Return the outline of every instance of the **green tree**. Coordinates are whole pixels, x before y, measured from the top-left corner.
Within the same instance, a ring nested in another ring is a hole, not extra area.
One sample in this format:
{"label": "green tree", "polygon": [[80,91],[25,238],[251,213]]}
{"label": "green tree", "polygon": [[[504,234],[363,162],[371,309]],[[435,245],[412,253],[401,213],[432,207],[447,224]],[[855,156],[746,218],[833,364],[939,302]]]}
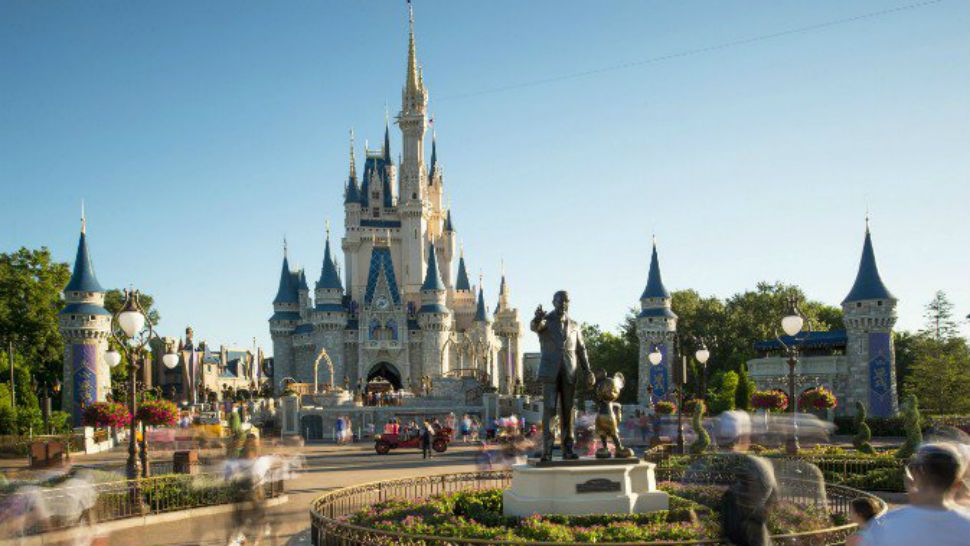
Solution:
{"label": "green tree", "polygon": [[935,294],[933,299],[926,305],[924,314],[925,322],[924,332],[928,334],[938,341],[943,341],[949,339],[958,335],[958,329],[957,324],[953,319],[953,305],[949,300],[945,292],[939,289]]}
{"label": "green tree", "polygon": [[[638,345],[631,343],[625,335],[608,332],[603,332],[597,325],[583,324],[582,328],[591,367],[595,370],[603,369],[610,373],[622,372],[625,379],[626,385],[621,392],[620,403],[635,403],[637,398],[638,364]],[[581,383],[580,397],[585,395],[588,389]]]}
{"label": "green tree", "polygon": [[965,413],[970,412],[970,392],[967,387],[970,383],[970,351],[965,340],[959,337],[942,340],[922,335],[915,347],[915,362],[909,365],[903,384],[904,392],[918,397],[924,408],[933,413],[942,414]]}
{"label": "green tree", "polygon": [[15,353],[23,359],[25,370],[39,381],[49,383],[60,377],[64,344],[58,328],[58,313],[63,305],[61,293],[71,274],[67,264],[53,261],[50,252],[45,246],[38,250],[23,248],[10,253],[0,253],[0,338],[5,353],[9,341],[13,341]]}

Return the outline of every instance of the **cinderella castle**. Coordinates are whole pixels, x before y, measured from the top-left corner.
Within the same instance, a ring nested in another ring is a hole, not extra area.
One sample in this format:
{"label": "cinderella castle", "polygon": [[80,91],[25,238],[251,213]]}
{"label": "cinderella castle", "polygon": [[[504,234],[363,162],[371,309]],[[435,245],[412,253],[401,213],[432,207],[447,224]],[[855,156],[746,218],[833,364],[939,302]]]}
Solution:
{"label": "cinderella castle", "polygon": [[510,307],[508,286],[503,271],[495,311],[490,315],[480,280],[478,287],[471,286],[463,253],[459,253],[457,271],[452,270],[458,244],[451,211],[444,201],[444,178],[433,135],[429,162],[425,158],[428,93],[416,55],[413,12],[410,17],[406,72],[401,109],[395,119],[402,136],[402,148],[397,164],[392,159],[389,124],[385,126],[383,145],[377,150],[367,149],[360,177],[351,135],[349,175],[344,188],[345,235],[341,242],[344,259],[342,276],[327,232],[322,266],[312,295],[305,271],[291,269],[285,247],[279,282],[269,323],[274,353],[274,383],[286,382],[360,385],[373,380],[384,380],[397,389],[417,390],[428,383],[447,377],[473,377],[504,394],[511,392],[522,375],[521,328],[517,309]]}

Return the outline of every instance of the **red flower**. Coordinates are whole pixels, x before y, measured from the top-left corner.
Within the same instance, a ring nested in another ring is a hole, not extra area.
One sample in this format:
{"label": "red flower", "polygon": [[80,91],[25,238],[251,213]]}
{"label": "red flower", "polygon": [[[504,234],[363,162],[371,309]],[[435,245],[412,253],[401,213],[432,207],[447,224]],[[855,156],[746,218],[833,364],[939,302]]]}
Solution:
{"label": "red flower", "polygon": [[87,426],[104,427],[112,427],[121,428],[131,423],[131,415],[127,408],[122,404],[111,402],[95,402],[85,407],[82,416],[82,423]]}

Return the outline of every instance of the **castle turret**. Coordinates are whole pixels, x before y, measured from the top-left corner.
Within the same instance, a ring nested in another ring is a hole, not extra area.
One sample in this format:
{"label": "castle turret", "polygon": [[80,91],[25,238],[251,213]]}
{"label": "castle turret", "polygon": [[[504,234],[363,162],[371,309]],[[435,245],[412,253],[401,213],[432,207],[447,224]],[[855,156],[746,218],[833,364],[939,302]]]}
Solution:
{"label": "castle turret", "polygon": [[460,250],[460,254],[457,274],[454,289],[450,294],[450,301],[449,305],[454,310],[455,316],[456,326],[459,331],[465,331],[470,328],[474,317],[476,300],[470,285],[463,250]]}
{"label": "castle turret", "polygon": [[[444,202],[443,176],[441,167],[437,157],[436,133],[432,132],[432,144],[430,166],[428,176],[428,184],[429,200],[431,208],[431,217],[435,226],[443,228],[445,219]],[[434,233],[434,237],[440,237],[444,233]]]}
{"label": "castle turret", "polygon": [[278,390],[280,381],[292,375],[293,371],[293,354],[292,333],[301,319],[299,304],[300,300],[297,284],[294,277],[297,273],[290,271],[285,240],[284,243],[284,253],[277,293],[273,301],[274,314],[269,318],[270,330],[273,343],[275,386]]}
{"label": "castle turret", "polygon": [[65,342],[63,372],[63,392],[62,409],[72,414],[74,425],[79,427],[84,406],[103,400],[110,390],[110,371],[103,356],[107,350],[112,316],[104,307],[105,291],[96,278],[86,241],[86,223],[82,213],[81,231],[72,276],[64,290],[65,306],[59,313],[59,328]]}
{"label": "castle turret", "polygon": [[[638,399],[642,405],[649,403],[648,385],[652,385],[654,401],[667,395],[672,382],[671,373],[672,363],[677,358],[671,340],[676,330],[677,315],[671,309],[671,295],[664,285],[662,279],[656,245],[654,240],[646,287],[640,297],[641,310],[637,318],[637,331],[640,347],[639,353],[640,379],[638,387]],[[647,356],[656,349],[663,357],[658,365],[651,364]]]}
{"label": "castle turret", "polygon": [[453,288],[452,266],[454,255],[457,245],[457,237],[452,219],[451,210],[449,209],[444,216],[442,228],[442,236],[436,242],[441,265],[441,272],[449,291]]}
{"label": "castle turret", "polygon": [[437,377],[449,370],[449,361],[445,345],[449,337],[451,328],[451,312],[446,305],[446,288],[440,273],[434,243],[429,245],[429,257],[424,280],[421,290],[421,306],[418,313],[418,321],[423,334],[423,368],[420,374]]}
{"label": "castle turret", "polygon": [[843,316],[847,337],[846,351],[848,363],[846,396],[845,407],[854,407],[854,401],[860,401],[868,406],[870,416],[885,417],[895,414],[898,409],[896,381],[895,356],[892,332],[896,319],[897,300],[882,281],[877,265],[867,219],[862,253],[855,281],[849,293],[842,302]]}
{"label": "castle turret", "polygon": [[516,380],[523,381],[522,357],[519,344],[522,333],[522,326],[519,320],[518,310],[511,307],[509,301],[509,288],[503,271],[500,284],[498,303],[495,310],[493,330],[500,344],[497,360],[498,374],[498,384],[501,392],[512,395],[515,391]]}

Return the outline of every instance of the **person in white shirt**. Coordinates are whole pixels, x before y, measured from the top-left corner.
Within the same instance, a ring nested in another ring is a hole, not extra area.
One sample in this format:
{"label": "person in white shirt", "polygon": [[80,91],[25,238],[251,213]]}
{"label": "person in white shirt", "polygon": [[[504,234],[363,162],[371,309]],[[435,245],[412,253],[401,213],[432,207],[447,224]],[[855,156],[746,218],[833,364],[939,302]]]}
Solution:
{"label": "person in white shirt", "polygon": [[959,451],[950,444],[932,443],[921,447],[912,461],[907,464],[905,474],[907,493],[910,505],[893,511],[875,519],[861,534],[860,546],[970,546],[970,513],[954,503],[954,496],[963,478],[966,466]]}

